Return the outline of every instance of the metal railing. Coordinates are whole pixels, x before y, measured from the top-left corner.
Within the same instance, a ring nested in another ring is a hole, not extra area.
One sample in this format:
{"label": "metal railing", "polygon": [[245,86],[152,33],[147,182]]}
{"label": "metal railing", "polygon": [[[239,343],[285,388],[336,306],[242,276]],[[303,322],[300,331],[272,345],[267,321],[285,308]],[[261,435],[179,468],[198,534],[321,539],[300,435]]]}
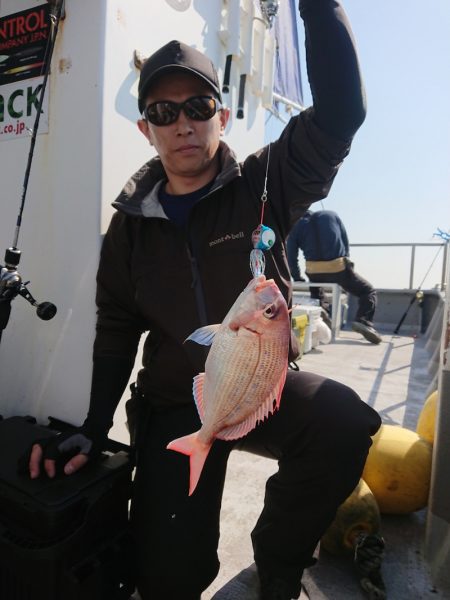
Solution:
{"label": "metal railing", "polygon": [[443,247],[442,258],[442,270],[440,288],[442,291],[446,289],[446,280],[447,266],[449,259],[449,250],[450,246],[449,242],[431,242],[429,243],[352,243],[348,245],[351,247],[410,247],[411,249],[410,265],[409,288],[414,290],[414,275],[416,256],[416,247]]}

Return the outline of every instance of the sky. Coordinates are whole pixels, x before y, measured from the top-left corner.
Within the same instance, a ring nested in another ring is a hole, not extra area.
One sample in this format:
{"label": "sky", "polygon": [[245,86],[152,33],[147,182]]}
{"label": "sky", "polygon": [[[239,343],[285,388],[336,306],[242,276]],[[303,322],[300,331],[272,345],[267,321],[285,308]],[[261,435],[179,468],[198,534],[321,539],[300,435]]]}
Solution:
{"label": "sky", "polygon": [[[367,95],[368,111],[366,119],[353,142],[351,151],[340,170],[327,199],[315,205],[314,209],[324,208],[338,212],[346,226],[351,243],[426,243],[443,241],[432,235],[439,229],[450,233],[450,0],[376,0],[343,0],[343,5],[349,17],[356,40]],[[401,288],[409,286],[411,249],[393,247],[386,249],[350,249],[357,270],[376,286]],[[441,281],[443,249],[417,247],[413,287],[432,287]],[[305,44],[301,21],[299,26],[304,104],[311,105],[303,48]],[[272,116],[267,123],[267,142],[278,136],[284,124]]]}

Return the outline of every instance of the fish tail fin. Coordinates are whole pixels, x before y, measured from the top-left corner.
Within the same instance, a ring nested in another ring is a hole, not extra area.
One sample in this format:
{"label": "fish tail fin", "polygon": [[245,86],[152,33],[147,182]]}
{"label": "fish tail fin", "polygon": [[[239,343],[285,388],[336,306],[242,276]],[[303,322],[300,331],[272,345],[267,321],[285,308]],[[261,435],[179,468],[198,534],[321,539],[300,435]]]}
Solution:
{"label": "fish tail fin", "polygon": [[191,496],[195,489],[199,480],[203,467],[212,444],[205,444],[198,439],[198,432],[195,433],[176,439],[168,444],[167,449],[173,450],[189,456],[190,464],[189,496]]}

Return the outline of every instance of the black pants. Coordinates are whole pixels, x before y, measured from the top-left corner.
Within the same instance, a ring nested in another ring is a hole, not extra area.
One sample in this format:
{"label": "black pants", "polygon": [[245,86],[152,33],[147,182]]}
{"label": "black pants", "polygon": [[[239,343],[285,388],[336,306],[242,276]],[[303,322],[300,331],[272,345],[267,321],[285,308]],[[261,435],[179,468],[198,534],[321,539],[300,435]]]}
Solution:
{"label": "black pants", "polygon": [[[373,326],[373,318],[376,307],[377,296],[376,291],[370,283],[354,271],[352,262],[347,259],[346,270],[336,273],[306,273],[310,282],[338,283],[344,290],[358,298],[358,308],[355,320],[363,323],[369,326]],[[319,299],[322,307],[326,309],[324,289],[311,286],[310,290],[312,298]]]}
{"label": "black pants", "polygon": [[[209,454],[197,487],[192,496],[188,496],[189,458],[166,448],[167,443],[175,438],[197,430],[201,425],[194,405],[151,415],[144,442],[138,452],[131,516],[138,554],[138,588],[144,600],[198,600],[202,591],[215,579],[219,569],[217,554],[221,500],[229,453],[234,448],[264,455],[278,460],[279,470],[267,480],[264,507],[252,533],[255,561],[259,569],[286,580],[299,592],[303,568],[313,563],[312,554],[322,535],[332,521],[338,507],[354,489],[360,478],[371,442],[370,438],[380,426],[380,417],[347,386],[311,373],[289,371],[279,411],[260,424],[244,438],[235,442],[215,441]],[[252,485],[252,474],[248,472],[248,485]]]}

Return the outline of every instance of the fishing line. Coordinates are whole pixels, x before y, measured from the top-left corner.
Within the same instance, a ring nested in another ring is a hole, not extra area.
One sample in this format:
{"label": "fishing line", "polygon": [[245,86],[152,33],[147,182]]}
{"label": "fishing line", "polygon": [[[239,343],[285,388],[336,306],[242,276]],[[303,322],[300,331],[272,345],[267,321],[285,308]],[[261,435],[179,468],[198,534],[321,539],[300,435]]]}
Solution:
{"label": "fishing line", "polygon": [[274,244],[276,239],[275,232],[269,227],[263,224],[265,205],[268,199],[268,195],[267,186],[271,144],[269,143],[268,148],[268,152],[266,168],[264,183],[264,187],[260,201],[261,201],[261,211],[259,224],[252,234],[253,249],[250,254],[250,268],[254,278],[264,274],[265,270],[265,261],[264,250],[269,250]]}
{"label": "fishing line", "polygon": [[270,157],[271,144],[269,142],[268,149],[268,154],[266,168],[264,183],[264,187],[261,199],[262,206],[261,213],[260,221],[260,225],[262,225],[263,220],[265,203],[267,202],[268,193],[267,190],[268,172]]}

